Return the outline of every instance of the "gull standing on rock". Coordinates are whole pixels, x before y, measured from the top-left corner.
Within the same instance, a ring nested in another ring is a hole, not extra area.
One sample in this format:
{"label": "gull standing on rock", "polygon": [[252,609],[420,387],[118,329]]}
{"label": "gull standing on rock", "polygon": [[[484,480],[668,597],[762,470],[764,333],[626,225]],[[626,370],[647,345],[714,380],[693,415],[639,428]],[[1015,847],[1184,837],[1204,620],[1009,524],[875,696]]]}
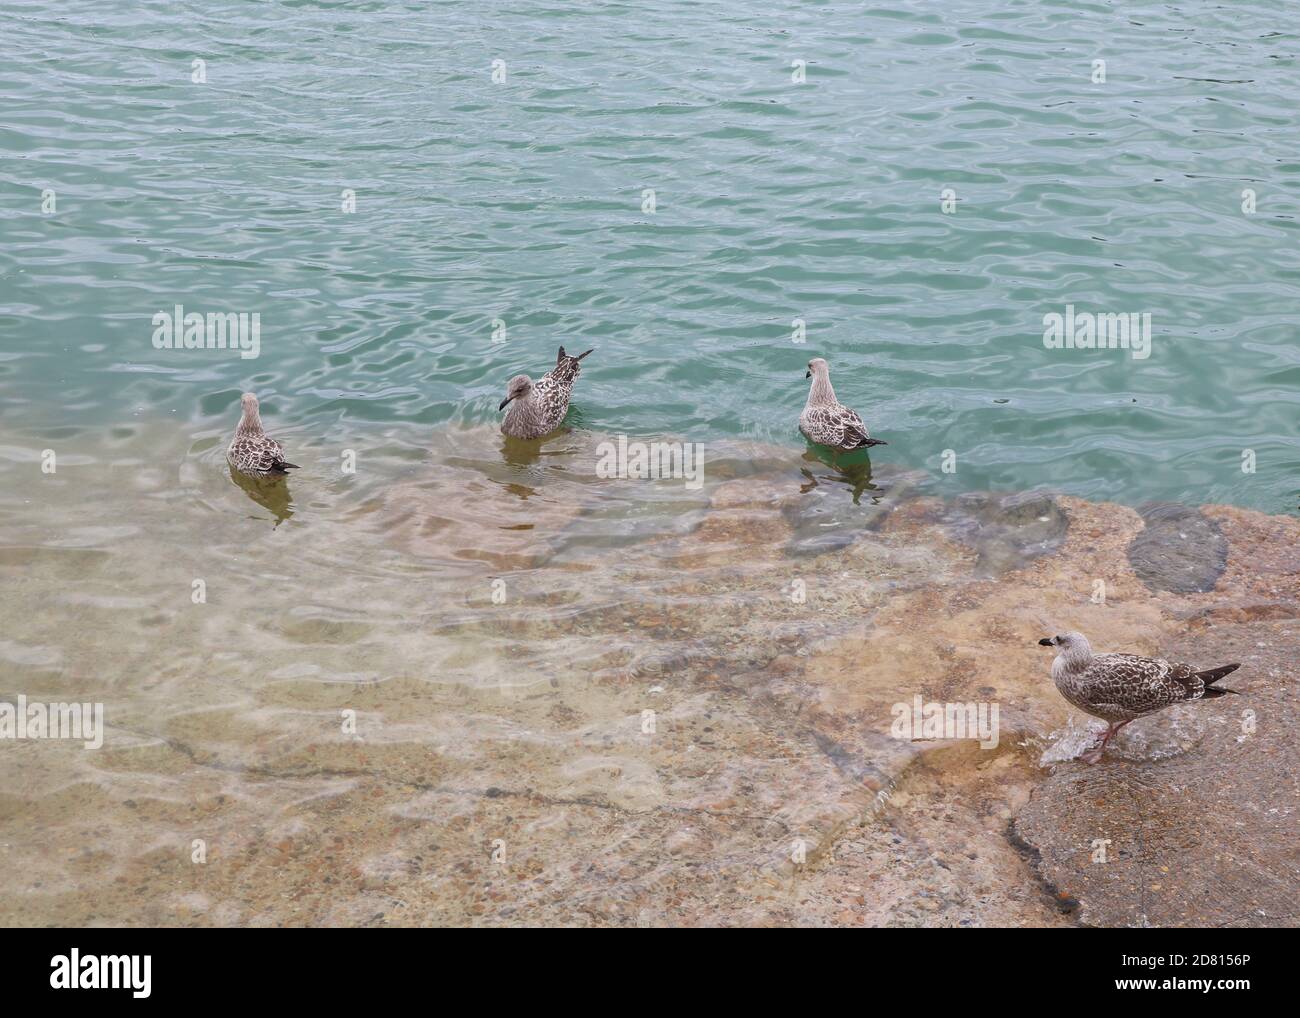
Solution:
{"label": "gull standing on rock", "polygon": [[257,397],[252,393],[244,393],[241,398],[242,416],[227,451],[227,460],[231,467],[245,474],[256,477],[284,476],[289,469],[297,469],[297,465],[285,461],[281,445],[265,433],[261,422]]}
{"label": "gull standing on rock", "polygon": [[566,355],[564,347],[560,346],[555,367],[535,383],[524,373],[509,380],[506,398],[498,405],[500,410],[511,404],[500,429],[507,436],[524,439],[539,438],[555,430],[566,417],[573,385],[580,372],[580,361],[593,351],[589,350],[575,357]]}
{"label": "gull standing on rock", "polygon": [[1107,722],[1108,728],[1100,744],[1081,758],[1090,763],[1097,763],[1110,740],[1125,724],[1176,703],[1221,697],[1238,691],[1214,687],[1214,683],[1240,667],[1239,662],[1199,671],[1187,664],[1122,653],[1093,654],[1088,640],[1077,631],[1038,640],[1041,646],[1058,646],[1059,652],[1052,665],[1051,674],[1056,686],[1064,698],[1076,707]]}
{"label": "gull standing on rock", "polygon": [[838,402],[830,382],[828,364],[822,357],[809,360],[806,378],[813,378],[806,405],[799,419],[799,428],[802,434],[812,442],[828,446],[838,451],[846,451],[888,443],[870,437],[866,427],[858,413]]}

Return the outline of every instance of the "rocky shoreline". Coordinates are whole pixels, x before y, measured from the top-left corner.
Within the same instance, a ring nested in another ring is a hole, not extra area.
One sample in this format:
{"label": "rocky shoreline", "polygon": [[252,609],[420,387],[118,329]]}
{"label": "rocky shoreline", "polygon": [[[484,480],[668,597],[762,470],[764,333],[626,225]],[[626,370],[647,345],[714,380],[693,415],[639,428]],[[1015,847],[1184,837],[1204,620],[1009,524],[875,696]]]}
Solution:
{"label": "rocky shoreline", "polygon": [[[28,534],[7,534],[0,569],[22,580],[23,617],[7,652],[14,689],[49,697],[108,689],[110,738],[94,755],[51,743],[1,747],[0,840],[8,846],[0,918],[9,923],[185,925],[1297,925],[1287,893],[1298,878],[1294,661],[1300,648],[1300,520],[1226,507],[1134,509],[1042,494],[942,496],[918,474],[882,468],[861,484],[788,450],[739,446],[713,459],[703,493],[648,490],[656,501],[609,502],[584,462],[564,453],[591,438],[561,438],[554,461],[504,463],[493,435],[454,434],[424,462],[364,493],[340,489],[257,539],[296,566],[245,579],[261,615],[254,621],[213,582],[215,612],[161,606],[145,546],[186,541],[188,521],[167,475],[96,473],[89,495],[102,505],[161,506],[153,526],[117,534],[78,566],[81,628],[74,638],[54,621],[67,610],[68,555]],[[1096,647],[1240,662],[1240,698],[1177,707],[1127,727],[1096,767],[1069,758],[1071,711],[1052,686],[1039,636],[1068,628],[1086,631]],[[928,701],[997,703],[1001,732],[996,749],[970,741],[901,741],[890,734],[893,706]],[[250,525],[227,510],[246,496],[213,473],[210,450],[197,450],[181,473],[218,529],[176,576],[214,575]],[[341,738],[337,718],[350,710],[359,734]],[[503,579],[511,598],[495,605],[492,580]],[[342,583],[348,569],[366,571],[363,588]],[[207,862],[191,859],[194,838],[205,839]],[[133,590],[127,623],[121,620],[121,589]],[[87,477],[68,499],[87,501]]]}

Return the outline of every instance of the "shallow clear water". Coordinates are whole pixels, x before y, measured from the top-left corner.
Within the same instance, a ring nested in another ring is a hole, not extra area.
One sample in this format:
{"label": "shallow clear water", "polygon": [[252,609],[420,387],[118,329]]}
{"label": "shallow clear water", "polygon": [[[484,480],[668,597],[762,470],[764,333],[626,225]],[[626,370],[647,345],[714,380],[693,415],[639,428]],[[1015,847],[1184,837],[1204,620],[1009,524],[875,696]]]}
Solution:
{"label": "shallow clear water", "polygon": [[[579,388],[582,418],[608,433],[671,432],[700,443],[735,435],[794,444],[808,356],[827,356],[841,399],[864,410],[892,462],[933,472],[950,489],[1053,487],[1134,504],[1149,499],[1228,502],[1279,512],[1295,509],[1300,350],[1297,341],[1297,33],[1269,4],[1085,5],[1034,1],[1014,4],[798,5],[778,13],[766,4],[165,4],[31,3],[6,9],[0,136],[0,427],[34,442],[139,418],[202,433],[230,428],[241,389],[265,394],[269,420],[317,441],[345,430],[362,444],[396,421],[421,429],[492,421],[508,377],[549,367],[557,345],[596,347]],[[261,357],[153,349],[151,315],[180,303],[189,310],[261,314]],[[1043,316],[1069,305],[1099,313],[1151,312],[1152,355],[1043,348]],[[192,59],[206,60],[206,84],[192,84]],[[940,474],[943,450],[956,452],[956,474]],[[1093,59],[1106,60],[1106,83],[1092,83]],[[55,190],[56,212],[41,214],[43,189]],[[1254,475],[1239,469],[1245,448],[1258,456]],[[1256,192],[1257,212],[1242,213],[1243,189]],[[941,211],[943,189],[956,191],[956,212]],[[806,322],[806,343],[791,342],[794,319]],[[806,61],[806,82],[792,83],[794,60]],[[342,212],[343,190],[355,191],[356,212]],[[642,212],[643,190],[655,190],[655,212]]]}

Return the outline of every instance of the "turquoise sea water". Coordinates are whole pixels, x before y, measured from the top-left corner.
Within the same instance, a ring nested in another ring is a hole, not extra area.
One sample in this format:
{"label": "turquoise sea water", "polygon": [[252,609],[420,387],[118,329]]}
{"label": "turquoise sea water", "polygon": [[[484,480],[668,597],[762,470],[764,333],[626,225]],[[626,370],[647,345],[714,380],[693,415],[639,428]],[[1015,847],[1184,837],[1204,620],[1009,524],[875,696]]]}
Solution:
{"label": "turquoise sea water", "polygon": [[[1300,397],[1300,128],[1299,34],[1275,4],[850,3],[127,3],[38,2],[0,5],[0,445],[43,447],[107,426],[217,436],[234,427],[241,390],[261,393],[268,425],[307,447],[329,435],[402,431],[413,445],[429,430],[493,422],[509,376],[549,368],[557,346],[592,348],[575,399],[583,424],[601,432],[676,436],[699,443],[739,436],[795,446],[808,357],[827,357],[837,391],[888,444],[873,459],[927,470],[951,489],[1015,490],[1042,485],[1094,498],[1238,503],[1274,512],[1295,511]],[[188,310],[260,314],[261,356],[154,349],[152,315],[179,303]],[[1152,354],[1044,348],[1042,316],[1070,305],[1081,311],[1152,314]],[[940,473],[943,450],[956,453],[956,473]],[[1256,454],[1255,473],[1241,471],[1244,449]]]}

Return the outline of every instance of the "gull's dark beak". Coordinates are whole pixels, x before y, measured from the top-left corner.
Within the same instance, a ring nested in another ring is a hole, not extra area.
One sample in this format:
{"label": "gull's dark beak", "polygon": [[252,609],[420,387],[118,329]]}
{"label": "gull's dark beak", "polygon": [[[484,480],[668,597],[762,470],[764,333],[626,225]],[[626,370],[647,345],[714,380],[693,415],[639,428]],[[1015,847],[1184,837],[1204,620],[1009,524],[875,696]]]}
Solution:
{"label": "gull's dark beak", "polygon": [[503,410],[511,401],[514,397],[508,396],[499,404],[498,411]]}
{"label": "gull's dark beak", "polygon": [[1053,646],[1053,638],[1043,638],[1038,641],[1040,646]]}
{"label": "gull's dark beak", "polygon": [[805,378],[811,378],[811,371],[810,369],[806,371]]}

